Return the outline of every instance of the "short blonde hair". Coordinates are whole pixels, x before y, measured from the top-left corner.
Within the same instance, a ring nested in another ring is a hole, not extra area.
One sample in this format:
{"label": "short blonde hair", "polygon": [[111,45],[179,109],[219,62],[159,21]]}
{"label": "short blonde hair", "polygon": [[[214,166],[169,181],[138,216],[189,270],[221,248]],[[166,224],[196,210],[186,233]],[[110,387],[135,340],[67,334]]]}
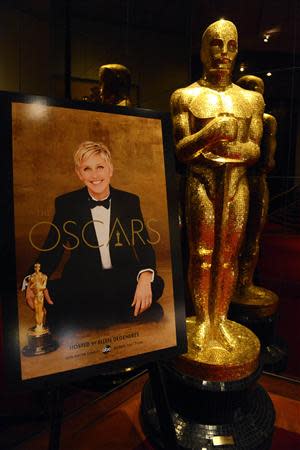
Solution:
{"label": "short blonde hair", "polygon": [[73,155],[74,159],[75,167],[79,167],[81,165],[82,161],[88,158],[93,155],[99,155],[107,162],[112,165],[111,153],[108,148],[105,144],[101,142],[86,141],[81,143]]}

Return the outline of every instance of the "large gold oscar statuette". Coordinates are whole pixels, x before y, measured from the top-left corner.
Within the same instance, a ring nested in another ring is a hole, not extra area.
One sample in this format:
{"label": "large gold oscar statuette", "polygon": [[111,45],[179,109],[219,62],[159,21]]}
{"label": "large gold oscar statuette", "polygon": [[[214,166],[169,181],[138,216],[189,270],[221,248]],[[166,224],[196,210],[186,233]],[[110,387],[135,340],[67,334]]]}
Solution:
{"label": "large gold oscar statuette", "polygon": [[[188,352],[164,366],[164,379],[178,446],[182,449],[200,448],[211,449],[216,447],[237,449],[266,450],[271,446],[275,414],[271,401],[264,389],[256,382],[262,369],[259,363],[260,343],[253,331],[227,318],[228,308],[236,289],[240,251],[245,240],[249,205],[248,170],[260,159],[260,144],[263,128],[264,101],[260,93],[247,90],[232,83],[231,76],[237,52],[237,30],[232,22],[221,20],[210,25],[202,36],[201,55],[204,71],[200,80],[173,93],[171,103],[177,157],[187,168],[185,211],[189,255],[188,268],[188,285],[196,315],[187,319]],[[155,414],[154,389],[146,385],[142,396],[142,412],[145,429],[156,444],[161,448],[162,429]]]}
{"label": "large gold oscar statuette", "polygon": [[234,292],[238,277],[238,261],[240,249],[246,237],[246,228],[249,205],[249,190],[247,170],[259,160],[263,123],[264,100],[260,93],[246,90],[232,83],[231,76],[237,53],[237,31],[234,24],[225,20],[219,20],[208,27],[202,36],[201,57],[204,69],[202,78],[188,87],[179,89],[172,94],[171,103],[177,157],[179,161],[186,164],[188,169],[186,195],[186,216],[189,250],[188,284],[196,315],[187,319],[188,353],[179,358],[177,364],[179,368],[192,375],[207,380],[231,381],[241,379],[253,373],[258,367],[260,344],[258,339],[248,328],[227,319],[228,308]]}
{"label": "large gold oscar statuette", "polygon": [[53,340],[50,330],[46,325],[46,309],[44,305],[44,293],[47,283],[47,276],[40,271],[41,266],[38,262],[34,266],[34,273],[29,276],[28,281],[28,286],[34,294],[34,302],[35,326],[29,328],[27,335],[28,345],[23,348],[22,353],[26,356],[36,356],[51,352],[57,349],[58,345],[56,341]]}

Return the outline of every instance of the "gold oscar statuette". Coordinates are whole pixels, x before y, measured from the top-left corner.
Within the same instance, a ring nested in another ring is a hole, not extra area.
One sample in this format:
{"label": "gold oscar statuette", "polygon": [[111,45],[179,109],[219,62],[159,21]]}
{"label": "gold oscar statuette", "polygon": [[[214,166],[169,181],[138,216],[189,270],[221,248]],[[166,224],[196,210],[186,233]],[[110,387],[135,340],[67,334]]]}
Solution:
{"label": "gold oscar statuette", "polygon": [[236,27],[232,22],[222,19],[209,25],[202,36],[201,51],[201,60],[203,64],[203,75],[198,81],[173,93],[171,99],[171,108],[177,159],[187,166],[185,212],[187,227],[189,252],[188,283],[195,310],[195,316],[187,318],[188,352],[176,360],[177,366],[187,373],[205,380],[230,381],[241,379],[251,374],[258,368],[260,345],[258,338],[248,328],[227,319],[228,308],[236,288],[239,274],[239,255],[246,237],[246,230],[249,207],[249,184],[247,172],[260,159],[260,143],[263,132],[264,101],[261,93],[248,90],[232,83],[232,73],[238,50],[238,36]]}
{"label": "gold oscar statuette", "polygon": [[[275,117],[271,114],[263,113],[263,133],[261,143],[261,154],[257,163],[248,170],[248,178],[250,198],[248,218],[245,239],[244,239],[240,256],[238,280],[235,293],[232,300],[233,303],[241,306],[248,316],[256,318],[269,316],[275,313],[278,308],[278,297],[274,292],[259,286],[254,285],[253,281],[253,277],[259,254],[259,244],[261,233],[265,224],[268,210],[269,200],[269,192],[267,182],[267,174],[274,168],[275,164],[274,156],[276,148],[276,138],[277,122]],[[262,79],[256,76],[250,75],[245,75],[238,80],[237,84],[243,88],[264,94],[264,83]]]}
{"label": "gold oscar statuette", "polygon": [[[250,235],[247,231],[250,206],[256,199],[252,196],[248,172],[261,163],[261,142],[264,131],[264,100],[260,91],[247,89],[232,82],[232,73],[238,50],[238,36],[236,27],[232,22],[222,19],[210,24],[202,36],[201,51],[203,74],[199,80],[188,86],[176,90],[171,96],[171,108],[176,154],[181,172],[185,174],[185,200],[181,199],[182,217],[185,221],[187,238],[182,231],[182,242],[186,247],[188,259],[187,282],[196,315],[187,318],[187,333],[188,349],[186,353],[163,365],[166,391],[175,432],[174,440],[180,449],[203,448],[266,449],[270,448],[274,428],[275,414],[271,399],[257,381],[261,371],[260,342],[257,336],[247,327],[228,319],[229,306],[237,292],[241,292],[241,254]],[[154,392],[154,384],[147,383],[143,391],[142,402],[142,418],[149,437],[160,447],[163,440]],[[249,268],[249,282],[243,292],[253,284]],[[250,266],[250,257],[244,257],[245,265]]]}
{"label": "gold oscar statuette", "polygon": [[57,349],[58,345],[53,339],[50,331],[46,324],[46,309],[44,305],[44,293],[47,283],[47,276],[40,271],[41,267],[39,263],[34,264],[34,273],[28,277],[28,286],[34,294],[34,303],[35,325],[29,329],[27,335],[28,345],[23,348],[22,353],[26,356],[36,356],[51,352]]}

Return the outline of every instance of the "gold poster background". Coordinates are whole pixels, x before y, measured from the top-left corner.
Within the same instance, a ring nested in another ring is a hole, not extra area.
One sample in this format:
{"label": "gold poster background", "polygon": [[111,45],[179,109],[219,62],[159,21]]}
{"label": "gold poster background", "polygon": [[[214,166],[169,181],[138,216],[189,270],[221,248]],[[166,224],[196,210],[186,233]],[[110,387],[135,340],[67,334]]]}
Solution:
{"label": "gold poster background", "polygon": [[[151,227],[160,233],[160,242],[153,246],[156,254],[158,272],[164,279],[166,284],[163,296],[160,301],[165,313],[162,322],[131,326],[127,324],[110,327],[104,330],[83,330],[80,335],[69,335],[55,352],[31,358],[21,355],[22,378],[26,379],[135,355],[176,345],[176,337],[170,253],[170,242],[163,151],[161,121],[157,119],[49,106],[41,103],[13,103],[12,108],[13,134],[13,157],[14,201],[17,277],[19,288],[23,279],[38,253],[30,244],[29,233],[33,225],[39,222],[51,222],[54,211],[54,200],[58,195],[83,187],[74,172],[73,153],[80,143],[87,140],[104,142],[111,150],[114,167],[114,174],[110,184],[116,188],[137,194],[140,198],[145,224],[151,219]],[[34,324],[33,314],[25,304],[24,295],[19,292],[19,333],[21,350],[27,342],[27,329]],[[48,224],[37,228],[34,237],[35,243],[41,247],[48,230]],[[105,341],[110,342],[112,348],[110,354],[103,354],[101,350]],[[149,230],[150,240],[157,240],[157,234]],[[89,349],[93,344],[93,352],[83,351]],[[122,338],[134,334],[135,337]],[[124,341],[121,345],[118,338]]]}

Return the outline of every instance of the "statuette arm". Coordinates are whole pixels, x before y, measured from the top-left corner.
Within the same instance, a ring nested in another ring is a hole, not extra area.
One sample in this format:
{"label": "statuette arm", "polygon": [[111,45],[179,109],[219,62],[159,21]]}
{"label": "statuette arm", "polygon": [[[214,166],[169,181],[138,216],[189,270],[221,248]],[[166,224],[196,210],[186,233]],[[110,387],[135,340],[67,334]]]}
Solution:
{"label": "statuette arm", "polygon": [[225,144],[230,142],[234,142],[237,136],[238,124],[236,118],[228,114],[220,115],[214,118],[205,119],[206,124],[199,130],[194,133],[191,130],[190,122],[189,99],[183,92],[179,90],[174,93],[171,98],[171,106],[173,118],[174,132],[174,136],[175,140],[177,157],[181,162],[188,163],[199,159],[205,151],[209,151],[210,147],[214,147],[218,144]]}

